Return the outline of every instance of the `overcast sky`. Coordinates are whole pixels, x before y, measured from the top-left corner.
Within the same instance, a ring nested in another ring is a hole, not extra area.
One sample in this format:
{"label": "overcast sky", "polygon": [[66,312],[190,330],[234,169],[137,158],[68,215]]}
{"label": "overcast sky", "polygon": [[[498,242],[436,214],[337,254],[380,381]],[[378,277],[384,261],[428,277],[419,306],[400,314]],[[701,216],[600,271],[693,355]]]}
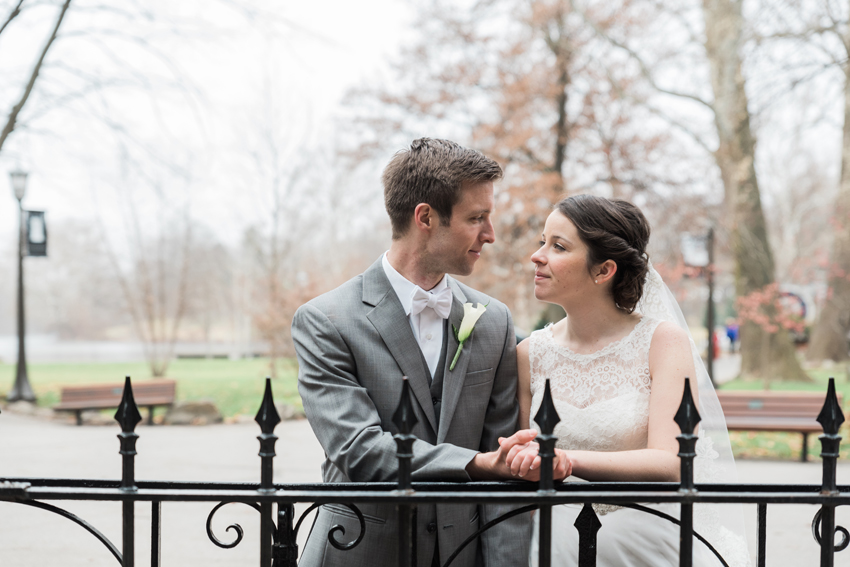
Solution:
{"label": "overcast sky", "polygon": [[[155,40],[191,80],[191,103],[165,116],[172,139],[210,152],[209,157],[193,157],[194,161],[209,159],[214,163],[197,165],[193,183],[204,185],[202,197],[193,197],[193,213],[204,217],[209,224],[237,234],[250,221],[254,201],[234,198],[232,183],[219,181],[233,176],[229,162],[222,162],[219,151],[228,144],[242,145],[238,137],[252,129],[253,111],[261,103],[264,89],[274,94],[274,106],[285,107],[283,122],[291,125],[293,140],[315,139],[317,133],[326,132],[348,88],[386,77],[387,62],[396,54],[406,35],[410,12],[405,0],[315,0],[300,2],[291,1],[267,3],[283,23],[271,34],[263,22],[249,23],[225,7],[211,13],[208,2],[180,2],[181,17],[191,18],[203,9],[203,17],[220,27],[222,36],[182,42],[177,35]],[[19,166],[31,172],[24,208],[47,210],[48,222],[69,218],[89,218],[112,207],[103,190],[103,179],[112,179],[118,167],[109,156],[109,140],[89,133],[57,112],[52,120],[49,113],[45,120],[55,132],[22,131],[13,133],[0,153],[0,239],[12,240],[16,223],[16,204],[9,185],[7,172]],[[0,75],[22,77],[46,37],[55,9],[18,18],[0,38]],[[148,93],[106,92],[111,104],[132,124],[135,107],[141,108]],[[0,101],[3,120],[24,89],[22,83],[5,86]],[[78,66],[85,69],[88,61],[102,71],[109,62],[82,47],[73,55]],[[67,32],[90,25],[85,14],[70,12],[62,28]],[[71,42],[56,42],[52,55],[67,54]],[[162,76],[162,66],[151,60],[151,75]],[[140,119],[135,125],[141,133],[153,125]],[[0,2],[0,12],[5,15],[9,2]],[[103,143],[104,152],[94,150]],[[145,73],[144,61],[138,67]]]}

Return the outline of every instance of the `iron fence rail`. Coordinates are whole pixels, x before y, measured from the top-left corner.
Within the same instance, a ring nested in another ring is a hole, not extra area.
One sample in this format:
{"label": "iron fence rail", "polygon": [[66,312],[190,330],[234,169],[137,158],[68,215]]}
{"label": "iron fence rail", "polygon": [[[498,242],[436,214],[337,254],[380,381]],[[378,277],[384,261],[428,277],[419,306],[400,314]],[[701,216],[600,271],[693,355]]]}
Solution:
{"label": "iron fence rail", "polygon": [[[464,545],[472,544],[480,533],[509,517],[536,509],[540,515],[539,566],[551,567],[552,505],[583,504],[576,525],[579,535],[578,567],[595,567],[597,530],[605,529],[590,504],[615,504],[662,517],[680,526],[680,567],[692,566],[694,539],[708,545],[723,565],[728,564],[693,527],[693,505],[702,503],[757,504],[757,566],[766,566],[767,505],[804,504],[819,506],[812,523],[813,536],[820,546],[820,566],[833,567],[835,554],[849,547],[850,534],[846,528],[835,525],[835,508],[850,505],[850,485],[837,485],[836,470],[840,440],[839,429],[844,420],[831,378],[822,412],[817,417],[824,430],[822,437],[823,481],[820,485],[694,484],[693,471],[698,413],[686,382],[683,399],[675,418],[680,430],[681,479],[679,483],[636,482],[554,483],[551,473],[556,438],[551,434],[559,420],[547,383],[541,408],[535,418],[540,428],[541,480],[536,484],[523,481],[456,483],[448,482],[412,482],[410,463],[415,437],[410,433],[416,423],[407,382],[393,420],[397,428],[398,481],[394,483],[274,484],[273,479],[276,436],[273,431],[280,420],[274,406],[269,380],[256,419],[260,427],[261,482],[257,483],[231,483],[136,481],[134,469],[136,426],[141,420],[128,376],[116,418],[122,429],[119,436],[122,459],[121,480],[0,477],[0,500],[35,507],[75,522],[97,539],[123,567],[135,566],[135,504],[151,504],[151,567],[161,566],[161,502],[216,502],[207,518],[207,535],[218,547],[231,548],[241,543],[245,533],[237,523],[227,527],[234,532],[230,541],[222,541],[212,532],[212,517],[227,503],[249,504],[260,514],[260,567],[296,567],[298,558],[297,535],[307,515],[320,505],[333,503],[348,506],[358,519],[361,532],[348,541],[341,541],[341,526],[333,526],[327,536],[329,543],[342,551],[359,545],[368,527],[357,503],[394,503],[398,511],[398,566],[416,566],[417,506],[428,503],[514,504],[520,507],[486,524],[451,554],[443,567],[448,567]],[[121,502],[123,512],[121,549],[85,520],[48,502],[70,500]],[[641,505],[645,503],[678,503],[681,515],[677,519]],[[296,519],[294,504],[312,504]]]}

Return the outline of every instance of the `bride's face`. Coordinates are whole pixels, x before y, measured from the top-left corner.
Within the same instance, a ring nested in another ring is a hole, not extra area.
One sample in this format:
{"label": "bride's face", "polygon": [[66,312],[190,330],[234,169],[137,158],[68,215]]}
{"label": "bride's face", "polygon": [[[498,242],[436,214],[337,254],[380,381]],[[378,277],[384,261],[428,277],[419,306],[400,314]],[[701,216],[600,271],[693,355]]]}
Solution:
{"label": "bride's face", "polygon": [[566,216],[555,210],[547,218],[539,249],[530,257],[536,267],[535,276],[535,296],[538,300],[563,305],[573,298],[581,298],[595,285],[587,266],[587,247],[581,240],[574,224]]}

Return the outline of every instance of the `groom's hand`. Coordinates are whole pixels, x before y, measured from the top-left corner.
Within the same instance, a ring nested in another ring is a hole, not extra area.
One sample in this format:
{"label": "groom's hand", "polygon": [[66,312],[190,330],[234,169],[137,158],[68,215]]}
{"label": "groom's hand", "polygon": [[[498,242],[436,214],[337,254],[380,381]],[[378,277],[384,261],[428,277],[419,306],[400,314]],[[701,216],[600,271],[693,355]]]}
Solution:
{"label": "groom's hand", "polygon": [[[539,455],[539,445],[532,440],[537,436],[537,431],[529,429],[519,431],[508,438],[500,438],[500,448],[505,454],[505,463],[513,477],[517,477],[532,481],[539,481],[542,460]],[[553,461],[553,480],[563,480],[571,474],[572,464],[567,453],[559,449],[555,449],[555,457]]]}
{"label": "groom's hand", "polygon": [[472,480],[509,480],[514,478],[507,460],[508,453],[518,442],[524,446],[536,436],[537,432],[533,430],[523,430],[510,437],[511,443],[505,444],[505,438],[499,438],[500,447],[494,451],[476,454],[472,461],[467,465],[466,470]]}

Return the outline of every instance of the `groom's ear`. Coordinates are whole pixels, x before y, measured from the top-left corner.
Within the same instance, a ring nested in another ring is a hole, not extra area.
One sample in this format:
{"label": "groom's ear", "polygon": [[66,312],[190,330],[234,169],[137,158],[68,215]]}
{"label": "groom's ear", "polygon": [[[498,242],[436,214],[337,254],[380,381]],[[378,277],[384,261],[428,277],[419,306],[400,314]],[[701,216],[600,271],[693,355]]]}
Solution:
{"label": "groom's ear", "polygon": [[596,266],[593,272],[594,278],[597,284],[602,284],[612,280],[617,271],[617,263],[610,259]]}
{"label": "groom's ear", "polygon": [[413,223],[416,229],[428,231],[432,229],[439,221],[433,208],[428,203],[420,203],[415,207],[414,214]]}

